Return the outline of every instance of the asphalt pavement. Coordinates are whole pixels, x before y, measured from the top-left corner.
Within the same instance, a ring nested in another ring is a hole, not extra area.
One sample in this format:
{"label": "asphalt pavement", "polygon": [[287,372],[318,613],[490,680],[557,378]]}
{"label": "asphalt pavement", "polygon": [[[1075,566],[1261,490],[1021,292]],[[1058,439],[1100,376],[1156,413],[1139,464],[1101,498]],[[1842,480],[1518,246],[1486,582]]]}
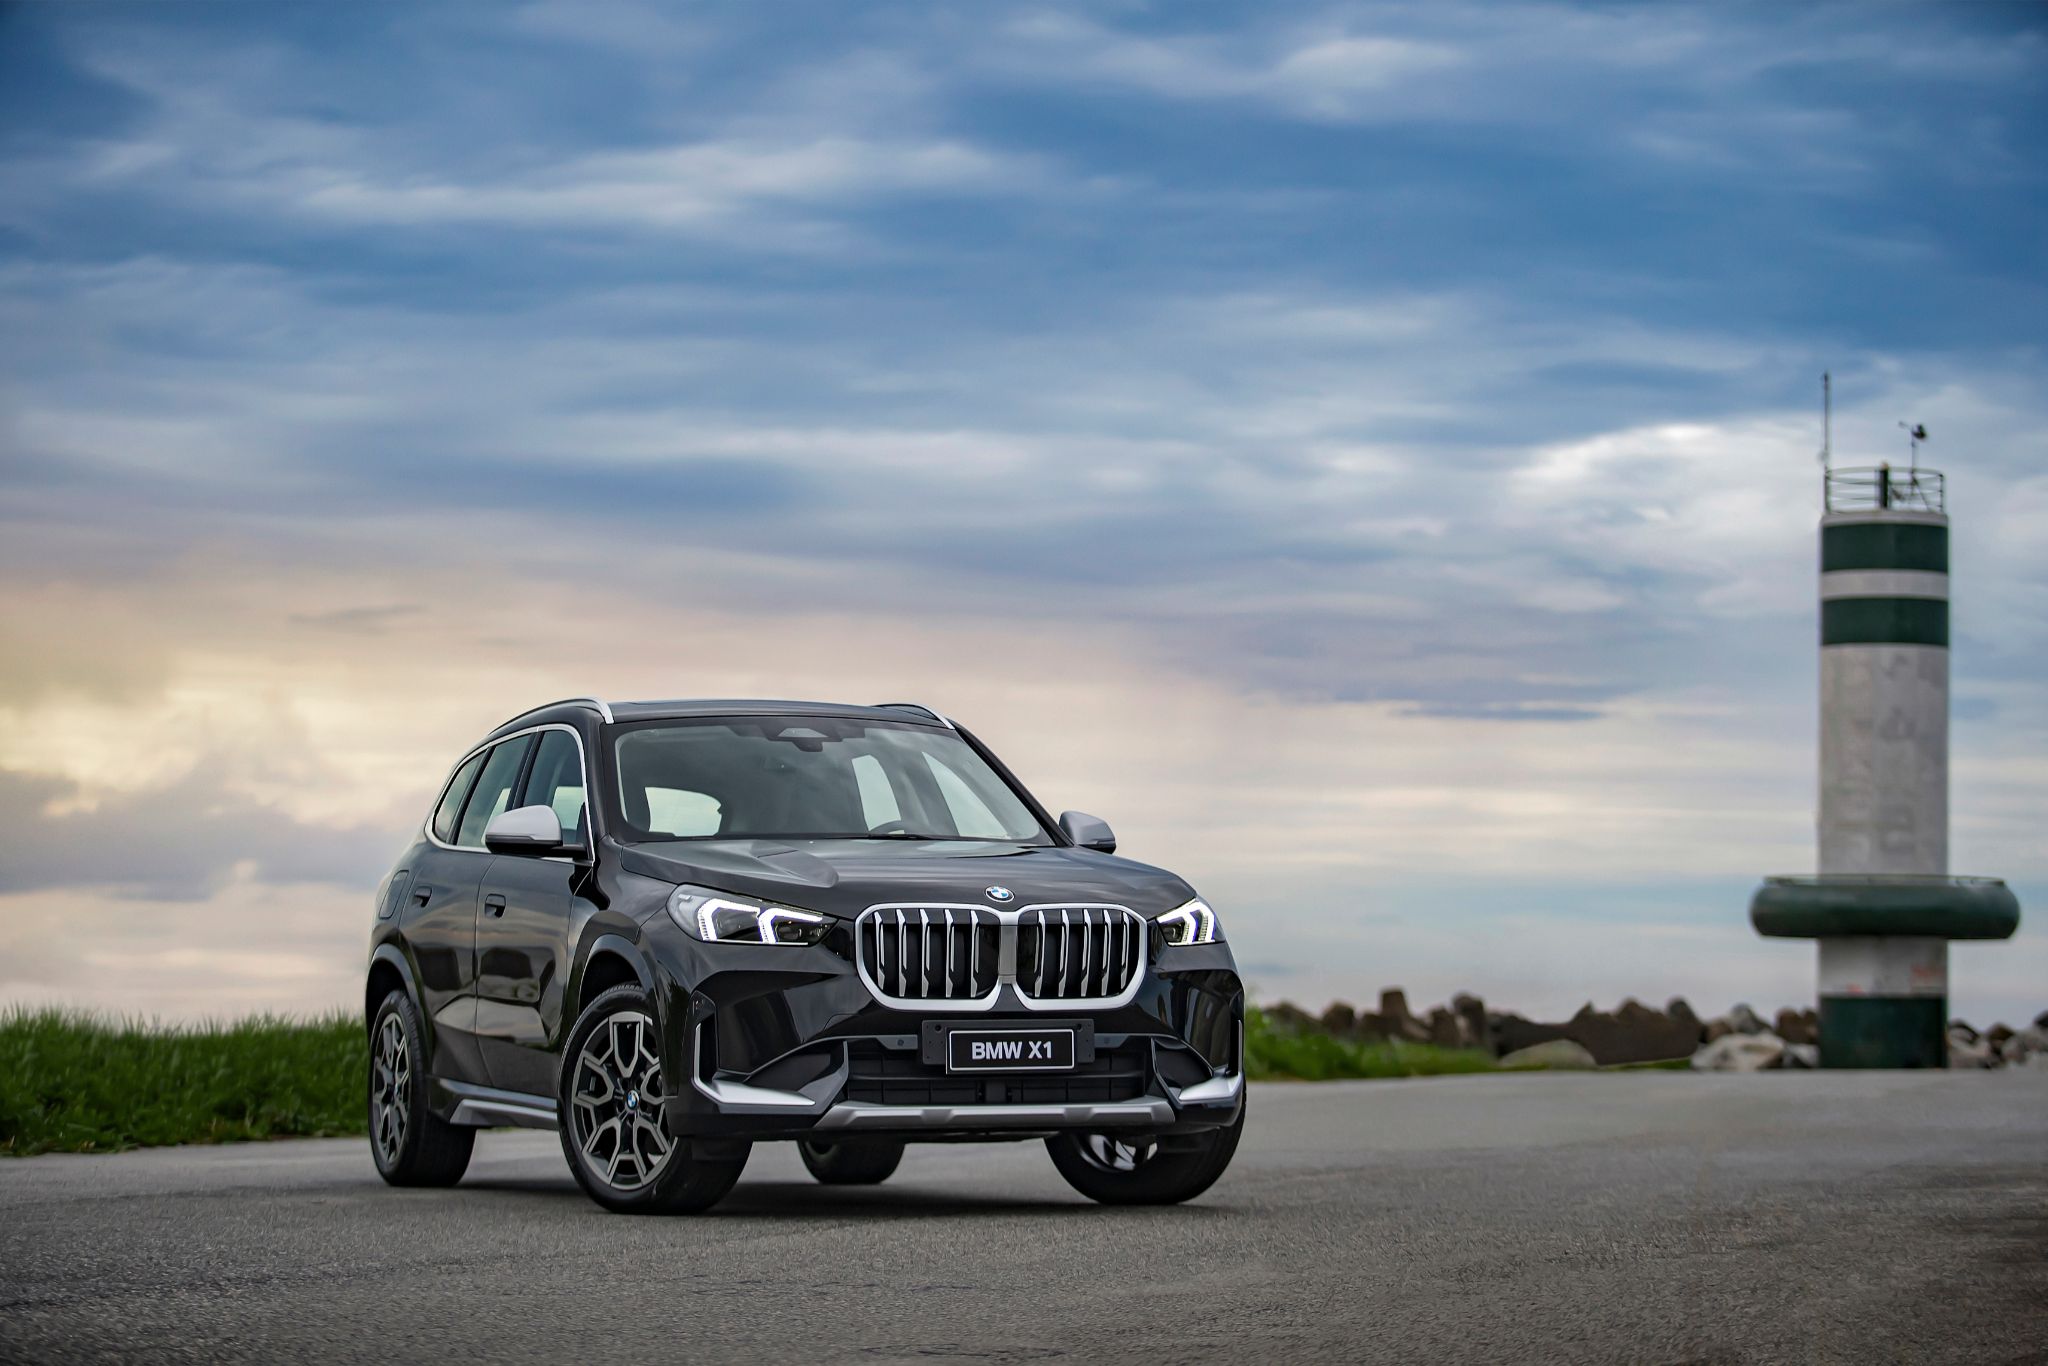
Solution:
{"label": "asphalt pavement", "polygon": [[1234,1166],[1208,1195],[1179,1209],[1097,1208],[1067,1190],[1038,1144],[915,1147],[886,1186],[848,1191],[815,1186],[787,1146],[761,1146],[732,1197],[709,1216],[645,1219],[606,1215],[579,1193],[550,1134],[487,1133],[461,1187],[399,1192],[377,1180],[364,1142],[335,1140],[0,1161],[0,1360],[43,1361],[1093,1361],[2048,1362],[2048,1066],[1987,1073],[1558,1074],[1253,1087],[1251,1122]]}

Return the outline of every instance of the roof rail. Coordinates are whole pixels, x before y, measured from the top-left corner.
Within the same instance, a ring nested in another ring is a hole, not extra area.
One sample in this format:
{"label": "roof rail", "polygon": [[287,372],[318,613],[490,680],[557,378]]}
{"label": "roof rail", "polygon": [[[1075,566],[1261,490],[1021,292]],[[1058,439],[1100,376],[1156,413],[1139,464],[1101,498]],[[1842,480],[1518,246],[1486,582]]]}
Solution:
{"label": "roof rail", "polygon": [[609,723],[615,720],[610,706],[602,700],[592,697],[574,697],[554,701],[530,708],[501,723],[499,729],[537,713],[557,707],[574,705],[586,707],[597,712],[605,722]]}
{"label": "roof rail", "polygon": [[950,729],[956,729],[950,719],[930,707],[915,702],[884,702],[875,705],[879,708],[903,710],[922,714]]}

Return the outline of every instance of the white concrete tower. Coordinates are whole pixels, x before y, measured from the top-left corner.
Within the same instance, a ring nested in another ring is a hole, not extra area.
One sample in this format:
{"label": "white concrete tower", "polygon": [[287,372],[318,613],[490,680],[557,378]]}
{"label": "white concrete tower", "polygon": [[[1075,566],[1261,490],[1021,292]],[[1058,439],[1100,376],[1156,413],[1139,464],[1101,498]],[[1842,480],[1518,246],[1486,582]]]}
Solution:
{"label": "white concrete tower", "polygon": [[1827,471],[1820,535],[1820,767],[1817,878],[1772,878],[1752,901],[1752,921],[1763,934],[1816,938],[1823,1066],[1945,1066],[1948,939],[2008,937],[2017,926],[2017,903],[2002,882],[1948,877],[1949,529],[1942,474],[1880,467]]}

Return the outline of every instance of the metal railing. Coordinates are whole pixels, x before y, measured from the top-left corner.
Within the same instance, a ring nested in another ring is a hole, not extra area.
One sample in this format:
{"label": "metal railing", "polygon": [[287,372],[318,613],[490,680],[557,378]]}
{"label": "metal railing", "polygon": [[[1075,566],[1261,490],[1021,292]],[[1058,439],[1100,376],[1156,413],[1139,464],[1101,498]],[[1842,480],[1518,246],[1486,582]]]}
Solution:
{"label": "metal railing", "polygon": [[1826,512],[1885,510],[1945,513],[1945,476],[1939,471],[1915,468],[1900,471],[1884,463],[1874,467],[1829,468],[1824,475],[1824,499]]}

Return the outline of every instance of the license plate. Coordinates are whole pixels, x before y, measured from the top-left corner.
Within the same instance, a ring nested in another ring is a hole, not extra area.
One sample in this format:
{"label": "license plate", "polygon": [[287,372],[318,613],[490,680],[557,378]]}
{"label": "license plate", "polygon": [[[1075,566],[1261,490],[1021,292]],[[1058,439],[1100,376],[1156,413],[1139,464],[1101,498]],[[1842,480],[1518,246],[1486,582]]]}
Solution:
{"label": "license plate", "polygon": [[947,1071],[954,1072],[1068,1071],[1075,1066],[1075,1030],[1069,1029],[1013,1030],[982,1030],[954,1029],[947,1034]]}

